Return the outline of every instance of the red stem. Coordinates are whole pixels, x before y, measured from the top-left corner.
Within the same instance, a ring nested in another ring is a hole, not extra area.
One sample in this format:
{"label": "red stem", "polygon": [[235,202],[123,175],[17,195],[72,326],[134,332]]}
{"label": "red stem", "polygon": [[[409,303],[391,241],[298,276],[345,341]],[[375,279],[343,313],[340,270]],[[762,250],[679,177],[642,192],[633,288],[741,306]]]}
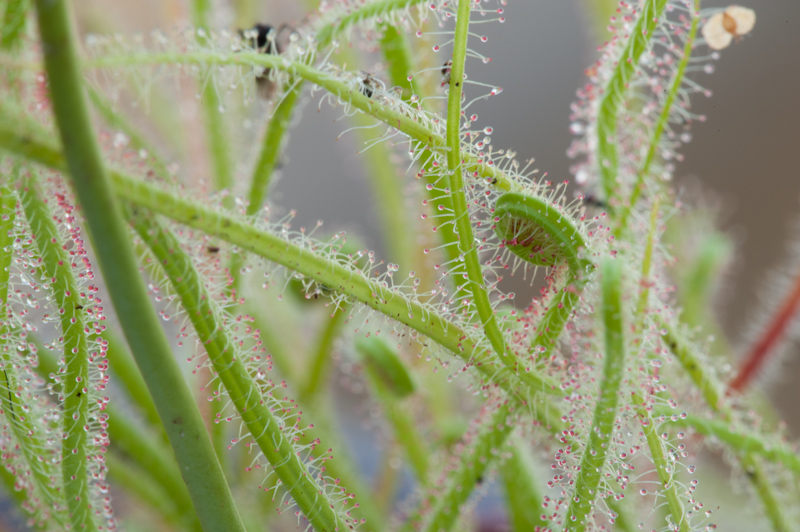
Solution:
{"label": "red stem", "polygon": [[729,385],[729,391],[741,392],[752,382],[766,362],[770,354],[775,352],[775,347],[783,337],[787,328],[800,305],[800,272],[798,272],[793,288],[775,314],[765,331],[741,365],[737,375]]}

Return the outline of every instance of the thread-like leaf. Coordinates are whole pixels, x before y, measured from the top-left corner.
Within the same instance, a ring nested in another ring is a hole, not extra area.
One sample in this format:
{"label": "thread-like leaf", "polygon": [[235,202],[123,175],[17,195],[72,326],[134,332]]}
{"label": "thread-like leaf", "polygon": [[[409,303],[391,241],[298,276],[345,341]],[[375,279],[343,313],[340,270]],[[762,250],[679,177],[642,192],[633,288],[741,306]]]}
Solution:
{"label": "thread-like leaf", "polygon": [[[22,341],[13,320],[14,315],[10,299],[12,261],[15,255],[23,250],[13,244],[18,235],[15,229],[17,202],[17,195],[8,185],[0,185],[0,365],[2,369],[0,376],[0,402],[6,425],[11,429],[8,438],[16,440],[16,444],[8,447],[19,447],[22,463],[13,464],[15,453],[8,452],[4,456],[2,469],[19,478],[12,484],[13,491],[18,491],[37,528],[46,528],[54,524],[63,527],[68,523],[63,497],[59,492],[61,485],[57,468],[58,464],[57,447],[45,443],[54,439],[47,425],[41,421],[49,415],[38,407],[41,400],[33,395],[29,377],[23,373],[26,365],[15,359]],[[22,372],[24,381],[29,383],[26,387],[19,381]],[[18,178],[21,168],[17,166],[14,172]],[[21,481],[23,489],[16,489]]]}
{"label": "thread-like leaf", "polygon": [[[92,485],[90,463],[97,459],[95,453],[103,451],[90,448],[92,440],[89,428],[97,422],[97,412],[90,412],[91,400],[90,388],[98,383],[91,383],[89,373],[90,345],[88,316],[84,309],[89,303],[79,287],[73,272],[74,259],[70,258],[48,207],[41,198],[35,181],[29,178],[20,191],[20,199],[30,226],[41,258],[42,270],[59,316],[62,339],[64,370],[61,374],[63,405],[63,438],[61,459],[65,498],[72,526],[84,530],[104,530],[106,525],[98,508],[92,509],[92,505],[98,503],[97,492],[93,497],[90,491]],[[90,357],[97,360],[101,355],[95,351]]]}
{"label": "thread-like leaf", "polygon": [[628,101],[626,94],[635,71],[639,66],[640,57],[651,47],[651,40],[660,21],[668,0],[649,0],[641,3],[641,9],[635,23],[628,31],[628,38],[624,47],[616,58],[614,71],[604,89],[597,114],[596,135],[597,163],[602,180],[602,185],[605,199],[608,200],[615,197],[617,188],[618,153],[617,138],[619,134],[617,122],[620,110]]}
{"label": "thread-like leaf", "polygon": [[406,397],[413,393],[416,387],[413,378],[394,350],[389,347],[384,341],[377,338],[358,339],[355,346],[362,356],[367,367],[391,394],[398,398]]}
{"label": "thread-like leaf", "polygon": [[602,311],[601,315],[605,331],[605,345],[603,378],[600,383],[599,396],[596,404],[590,437],[582,456],[579,473],[575,483],[575,489],[566,516],[565,531],[582,532],[586,529],[590,521],[590,512],[594,506],[611,442],[617,415],[620,388],[625,365],[625,359],[623,329],[623,310],[621,296],[621,266],[615,259],[605,259],[601,265]]}
{"label": "thread-like leaf", "polygon": [[318,483],[325,481],[314,476],[299,457],[300,453],[282,427],[283,423],[273,415],[268,400],[242,361],[240,355],[220,318],[220,311],[213,302],[189,257],[181,248],[177,240],[150,216],[139,213],[133,215],[132,222],[134,227],[156,257],[158,263],[170,280],[214,368],[251,435],[309,522],[316,530],[330,532],[356,524],[334,510],[335,505],[326,492]]}
{"label": "thread-like leaf", "polygon": [[[172,445],[199,518],[206,532],[219,531],[243,531],[243,526],[231,494],[208,439],[196,406],[174,361],[167,341],[140,277],[125,225],[110,187],[90,121],[84,96],[68,9],[65,0],[36,0],[37,15],[53,111],[68,164],[61,163],[62,170],[69,166],[71,180],[84,213],[106,285],[130,347],[147,382]],[[196,466],[204,463],[202,471]]]}

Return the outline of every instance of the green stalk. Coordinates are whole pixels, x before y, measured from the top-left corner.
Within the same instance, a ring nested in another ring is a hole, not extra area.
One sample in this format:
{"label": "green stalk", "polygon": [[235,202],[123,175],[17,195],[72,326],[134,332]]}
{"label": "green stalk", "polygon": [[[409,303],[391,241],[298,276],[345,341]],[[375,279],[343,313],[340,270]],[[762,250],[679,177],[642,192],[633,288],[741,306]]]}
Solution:
{"label": "green stalk", "polygon": [[[502,401],[489,419],[483,423],[471,437],[467,448],[454,450],[453,461],[457,463],[449,473],[444,488],[430,479],[427,483],[427,488],[415,513],[401,530],[405,532],[421,530],[436,532],[450,528],[460,513],[459,509],[470,496],[475,487],[482,482],[484,474],[494,463],[517,424],[508,423],[508,419],[515,412],[528,412],[535,420],[549,432],[563,434],[565,427],[561,420],[561,413],[546,396],[538,396],[534,402],[526,402],[518,396]],[[483,409],[491,407],[486,404]]]}
{"label": "green stalk", "polygon": [[303,80],[291,80],[287,83],[291,86],[277,103],[270,118],[263,138],[261,150],[253,170],[248,198],[247,215],[252,217],[261,210],[276,167],[280,156],[284,137],[290,123],[293,112],[304,85]]}
{"label": "green stalk", "polygon": [[[706,338],[714,337],[708,351],[719,360],[733,361],[731,346],[712,309],[712,304],[717,289],[724,281],[724,270],[733,253],[733,243],[729,237],[716,232],[703,236],[695,246],[696,254],[679,266],[680,270],[676,274],[679,278],[678,304],[681,308],[680,321],[692,329],[701,329]],[[758,408],[764,417],[776,417],[774,411],[770,414],[763,408]],[[685,220],[684,228],[692,227],[690,220]]]}
{"label": "green stalk", "polygon": [[566,514],[565,531],[584,532],[590,520],[589,515],[594,505],[598,490],[605,466],[606,458],[616,422],[620,388],[625,365],[623,326],[623,310],[621,296],[621,266],[615,259],[607,259],[601,264],[602,316],[605,332],[605,352],[604,371],[599,390],[600,395],[596,405],[589,442],[584,450],[573,496]]}
{"label": "green stalk", "polygon": [[[64,506],[64,502],[52,480],[58,473],[52,465],[56,462],[55,456],[50,456],[45,459],[47,446],[44,441],[41,427],[36,424],[37,418],[32,415],[24,415],[23,403],[17,399],[17,391],[25,388],[19,384],[15,362],[8,351],[14,348],[11,338],[13,332],[7,319],[11,312],[8,296],[13,251],[5,252],[13,247],[17,197],[10,187],[3,184],[0,188],[0,252],[0,293],[0,339],[6,339],[0,345],[0,358],[2,369],[0,376],[0,403],[4,415],[23,457],[26,468],[31,472],[30,481],[34,496],[39,499],[50,516],[61,527],[68,526],[63,513],[59,508]],[[34,515],[37,528],[48,526],[47,514],[39,514],[40,508],[29,501],[31,509],[38,513]],[[31,495],[20,489],[23,502]]]}
{"label": "green stalk", "polygon": [[230,398],[251,435],[285,487],[293,497],[301,511],[315,530],[331,532],[352,524],[334,510],[334,502],[329,499],[327,493],[312,479],[317,475],[308,470],[288,435],[284,433],[283,422],[275,416],[261,389],[245,366],[220,317],[220,312],[191,261],[173,235],[154,220],[152,215],[133,213],[132,225],[146,243],[169,278],[212,364],[216,374],[227,390]]}
{"label": "green stalk", "polygon": [[[224,104],[211,79],[201,87],[201,104],[204,120],[206,136],[206,145],[213,170],[212,174],[216,190],[230,190],[234,183],[234,166],[229,143],[230,139],[222,109]],[[210,0],[191,0],[191,12],[193,24],[197,27],[197,41],[201,46],[208,44],[207,32],[211,29],[209,25],[211,6]],[[233,196],[229,195],[224,200],[226,207],[231,208],[233,204]]]}
{"label": "green stalk", "polygon": [[[436,486],[434,491],[428,491],[428,496],[422,500],[421,508],[431,507],[424,516],[418,515],[408,521],[402,532],[417,530],[424,532],[448,532],[461,514],[460,508],[469,497],[475,486],[483,482],[484,475],[502,448],[504,443],[517,425],[513,422],[515,408],[519,406],[516,401],[501,399],[498,404],[493,404],[488,408],[493,408],[488,417],[470,438],[469,444],[458,450],[458,454],[450,456],[455,468],[448,472],[445,486]],[[421,527],[414,526],[420,520],[424,521]]]}
{"label": "green stalk", "polygon": [[[436,150],[443,151],[447,146],[445,138],[420,122],[416,116],[410,116],[411,111],[401,111],[371,99],[354,88],[326,73],[303,63],[272,55],[252,52],[241,52],[234,54],[200,51],[191,52],[138,53],[121,56],[108,56],[95,58],[84,62],[85,68],[117,68],[152,65],[171,64],[185,64],[205,66],[239,65],[240,66],[274,68],[303,78],[315,84],[356,108],[395,128],[417,141]],[[462,168],[465,173],[489,180],[494,188],[503,191],[514,191],[520,188],[519,184],[493,165],[480,161],[476,154],[462,152]]]}
{"label": "green stalk", "polygon": [[[494,311],[484,284],[484,279],[473,232],[464,188],[460,133],[461,125],[461,105],[470,12],[472,0],[459,0],[457,14],[448,100],[446,137],[449,186],[453,205],[453,214],[458,234],[458,245],[461,253],[464,257],[467,277],[469,282],[463,285],[466,292],[465,304],[469,306],[472,302],[468,301],[472,297],[482,323],[484,332],[498,357],[502,359],[511,358],[506,352],[505,340],[495,318]],[[454,285],[459,286],[463,283],[456,280]],[[454,276],[461,273],[453,271]]]}
{"label": "green stalk", "polygon": [[37,0],[37,13],[53,107],[74,188],[83,210],[105,282],[129,344],[156,404],[173,448],[196,511],[205,531],[244,531],[232,497],[207,436],[197,408],[178,368],[140,276],[127,231],[105,172],[82,92],[82,84],[66,2],[62,0]]}
{"label": "green stalk", "polygon": [[616,60],[614,72],[603,90],[597,118],[597,162],[601,176],[601,182],[606,200],[610,200],[616,196],[618,167],[617,124],[619,110],[625,103],[628,86],[636,71],[642,54],[648,50],[651,39],[660,22],[668,0],[649,0],[641,4],[642,8],[636,23],[628,30],[628,40],[621,54]]}
{"label": "green stalk", "polygon": [[331,352],[334,341],[340,332],[342,326],[350,312],[352,306],[344,304],[343,308],[335,309],[330,317],[326,322],[321,332],[319,333],[308,364],[310,367],[307,371],[307,377],[300,387],[299,400],[302,404],[317,400],[326,387],[326,383],[329,372]]}
{"label": "green stalk", "polygon": [[332,40],[337,36],[359,22],[374,18],[394,11],[406,9],[412,6],[423,3],[424,0],[380,0],[365,4],[354,9],[346,15],[339,17],[334,21],[322,27],[317,31],[316,38],[319,47],[322,48],[331,44]]}
{"label": "green stalk", "polygon": [[408,407],[390,396],[375,383],[375,378],[371,377],[372,387],[383,406],[386,417],[392,427],[395,438],[400,447],[404,450],[419,485],[425,486],[428,480],[429,464],[429,451],[424,444],[424,439],[417,427],[416,423],[407,410]]}
{"label": "green stalk", "polygon": [[[642,425],[643,432],[652,456],[656,471],[665,493],[671,518],[670,526],[678,525],[680,532],[689,532],[690,526],[683,505],[677,493],[674,481],[674,471],[665,457],[664,443],[656,432],[656,427],[645,398],[640,393],[633,393],[633,402]],[[647,237],[640,279],[641,288],[634,316],[636,332],[642,330],[649,298],[650,288],[650,274],[652,265],[653,249],[656,236],[657,224],[660,205],[660,198],[656,196],[651,210],[650,225]]]}
{"label": "green stalk", "polygon": [[538,527],[542,530],[547,528],[549,522],[541,519],[542,510],[541,503],[543,498],[535,481],[536,477],[532,458],[522,439],[518,437],[512,437],[507,449],[509,456],[500,467],[513,532],[530,532]]}
{"label": "green stalk", "polygon": [[18,48],[24,34],[26,18],[27,13],[29,9],[29,0],[6,0],[5,5],[5,10],[3,14],[2,23],[0,27],[0,49],[11,50]]}
{"label": "green stalk", "polygon": [[[721,416],[722,420],[729,423],[733,418],[733,412],[730,406],[724,399],[724,386],[713,376],[706,372],[705,365],[695,354],[691,346],[662,319],[658,318],[657,325],[661,327],[663,341],[673,354],[677,358],[696,386],[700,391],[707,404],[713,411]],[[747,475],[764,506],[766,514],[776,532],[788,532],[791,528],[788,520],[761,465],[752,452],[744,452],[739,455],[740,464]]]}
{"label": "green stalk", "polygon": [[423,485],[428,481],[429,453],[411,415],[400,401],[415,392],[415,385],[409,371],[402,362],[394,349],[378,337],[356,340],[356,349],[361,355],[371,389],[383,408],[386,417],[393,429],[395,438],[406,454],[419,483]]}
{"label": "green stalk", "polygon": [[637,413],[641,421],[642,429],[653,459],[657,474],[666,498],[671,519],[669,524],[670,530],[676,530],[674,526],[678,526],[677,531],[682,532],[688,532],[692,529],[685,513],[683,504],[676,490],[674,464],[667,460],[664,443],[657,431],[655,423],[649,411],[646,399],[640,393],[633,393],[633,402]]}
{"label": "green stalk", "polygon": [[[780,464],[800,476],[800,457],[788,446],[782,443],[768,441],[758,434],[748,431],[734,429],[729,422],[715,419],[705,419],[693,414],[687,414],[686,417],[681,417],[677,419],[670,419],[670,427],[688,427],[705,436],[716,438],[741,453],[748,453],[760,455],[769,460]],[[671,412],[665,415],[671,418]]]}
{"label": "green stalk", "polygon": [[147,164],[163,182],[168,183],[174,181],[167,168],[167,164],[160,156],[155,148],[122,114],[115,111],[112,106],[99,91],[87,84],[86,88],[87,94],[92,104],[108,126],[123,132],[129,139],[131,148],[137,151],[143,150],[148,153]]}
{"label": "green stalk", "polygon": [[642,288],[639,297],[634,316],[637,329],[641,330],[649,301],[650,285],[650,273],[652,265],[653,250],[656,234],[658,217],[660,205],[660,198],[656,197],[651,210],[650,225],[646,241],[644,256],[642,262],[642,268],[640,285]]}
{"label": "green stalk", "polygon": [[126,199],[227,241],[300,273],[335,291],[345,294],[390,317],[419,331],[475,366],[487,376],[513,389],[516,382],[521,381],[535,391],[563,395],[554,381],[535,372],[521,372],[518,376],[495,366],[490,356],[479,347],[479,340],[431,311],[420,303],[367,278],[360,272],[316,254],[312,251],[289,243],[280,237],[245,224],[231,216],[199,206],[142,182],[114,174],[118,193]]}
{"label": "green stalk", "polygon": [[[312,251],[291,244],[279,237],[246,224],[229,215],[200,206],[153,186],[117,172],[111,172],[118,193],[126,199],[154,211],[223,239],[309,277],[323,285],[347,295],[388,316],[421,332],[474,366],[492,381],[497,380],[510,391],[516,392],[515,383],[522,381],[534,392],[539,391],[560,396],[564,394],[552,379],[533,371],[514,374],[506,370],[495,368],[491,357],[479,347],[479,339],[472,336],[419,303],[364,277],[361,273],[317,255]],[[38,142],[29,135],[18,135],[0,125],[0,147],[54,169],[65,170],[65,165],[61,154],[51,146]]]}
{"label": "green stalk", "polygon": [[649,142],[648,152],[637,174],[637,179],[628,201],[622,207],[615,234],[619,234],[627,228],[628,218],[642,192],[645,178],[649,176],[650,168],[656,154],[662,134],[669,121],[670,113],[680,88],[690,59],[701,17],[699,13],[701,0],[695,0],[692,14],[692,21],[681,59],[664,103],[663,108]]}
{"label": "green stalk", "polygon": [[158,430],[163,432],[157,409],[148,391],[146,383],[130,352],[119,337],[108,328],[100,335],[107,344],[106,358],[109,362],[109,366],[115,381],[121,384],[131,402],[137,407],[149,424]]}
{"label": "green stalk", "polygon": [[402,99],[408,102],[412,95],[422,96],[422,90],[414,74],[412,53],[403,33],[401,33],[393,26],[386,24],[382,26],[383,35],[380,40],[381,48],[388,71],[389,78],[393,86],[400,87],[402,91]]}
{"label": "green stalk", "polygon": [[[405,35],[389,24],[383,24],[380,42],[385,64],[388,68],[389,83],[394,87],[401,87],[403,101],[420,106],[426,111],[431,112],[424,96],[423,88],[414,74],[417,72],[413,53]],[[435,225],[430,226],[438,235],[431,242],[438,242],[443,245],[441,254],[447,263],[454,264],[458,262],[459,251],[454,223],[446,223],[453,211],[452,197],[442,192],[442,182],[436,182],[442,177],[439,170],[433,166],[434,157],[422,157],[418,169],[427,194],[428,214]],[[408,230],[409,222],[407,214],[390,217],[387,211],[386,216],[389,233],[394,249],[389,251],[400,257],[414,257],[410,263],[412,269],[416,271],[422,287],[428,287],[433,283],[425,273],[425,253],[416,239],[420,236]],[[425,385],[434,426],[442,429],[457,420],[452,415],[452,387],[431,373],[426,380]],[[381,168],[387,166],[375,160],[370,166]],[[413,94],[421,98],[419,104],[414,104],[411,100]],[[405,205],[396,205],[400,209],[405,210]],[[392,194],[391,190],[387,190],[384,194]],[[371,156],[377,158],[377,153]]]}
{"label": "green stalk", "polygon": [[[127,413],[118,409],[113,402],[106,405],[105,411],[108,415],[107,430],[114,450],[129,457],[135,463],[139,472],[148,475],[151,482],[157,483],[168,495],[184,523],[194,530],[199,530],[200,526],[193,511],[192,503],[175,462],[161,443],[157,441],[139,427],[134,424]],[[38,364],[36,371],[43,379],[49,379],[49,375],[59,375],[59,367],[53,353],[36,342],[38,349]]]}
{"label": "green stalk", "polygon": [[[422,89],[415,76],[409,82],[408,77],[413,75],[416,71],[412,54],[404,35],[392,26],[384,25],[384,33],[381,39],[381,47],[384,57],[384,61],[388,66],[390,83],[394,86],[401,87],[403,91],[402,96],[403,100],[408,102],[411,95],[423,96]],[[442,183],[437,183],[439,174],[433,163],[432,157],[422,160],[421,166],[422,178],[425,184],[432,186],[428,193],[429,211],[434,218],[443,216],[439,213],[453,213],[452,197],[441,192]],[[458,259],[459,253],[454,224],[450,223],[436,223],[436,231],[441,242],[445,246],[443,250],[447,261],[455,263]],[[425,103],[426,99],[422,97],[421,104],[426,111],[430,112]]]}
{"label": "green stalk", "polygon": [[729,406],[723,404],[724,392],[724,387],[721,382],[714,378],[705,371],[705,362],[698,357],[690,344],[677,334],[670,325],[659,316],[656,316],[656,326],[660,327],[664,343],[678,360],[700,392],[707,405],[714,411],[724,413],[726,418],[731,414]]}
{"label": "green stalk", "polygon": [[20,190],[20,199],[42,261],[42,269],[49,282],[49,289],[58,308],[66,369],[62,376],[63,437],[61,459],[62,475],[64,494],[72,527],[79,530],[95,531],[101,525],[94,520],[95,513],[91,508],[92,501],[89,462],[90,433],[85,428],[93,421],[90,410],[89,381],[89,342],[85,312],[81,312],[83,301],[72,271],[72,260],[68,255],[48,207],[40,197],[35,180],[29,176]]}

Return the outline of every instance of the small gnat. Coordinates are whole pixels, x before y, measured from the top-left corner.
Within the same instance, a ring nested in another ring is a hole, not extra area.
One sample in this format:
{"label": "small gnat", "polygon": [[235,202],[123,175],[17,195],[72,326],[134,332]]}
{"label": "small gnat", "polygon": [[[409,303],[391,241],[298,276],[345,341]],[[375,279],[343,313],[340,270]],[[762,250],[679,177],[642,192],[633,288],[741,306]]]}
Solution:
{"label": "small gnat", "polygon": [[756,18],[755,12],[751,9],[734,5],[727,8],[723,11],[712,16],[705,24],[702,29],[702,34],[706,41],[709,47],[715,50],[720,50],[726,48],[734,38],[738,38],[750,32],[754,26]]}

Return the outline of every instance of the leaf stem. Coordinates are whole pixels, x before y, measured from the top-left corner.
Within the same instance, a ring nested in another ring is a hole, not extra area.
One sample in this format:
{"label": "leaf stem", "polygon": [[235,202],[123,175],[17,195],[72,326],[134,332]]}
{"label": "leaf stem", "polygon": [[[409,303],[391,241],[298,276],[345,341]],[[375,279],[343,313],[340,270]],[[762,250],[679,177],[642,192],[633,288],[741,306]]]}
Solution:
{"label": "leaf stem", "polygon": [[219,378],[252,437],[311,525],[320,532],[332,532],[352,524],[334,510],[334,503],[323,489],[313,480],[315,476],[300,458],[302,451],[294,447],[291,437],[284,433],[283,422],[272,413],[272,407],[244,364],[220,316],[221,311],[213,302],[190,258],[183,250],[176,238],[150,215],[139,212],[133,214],[131,221],[137,232],[147,244],[168,277],[199,337]]}
{"label": "leaf stem", "polygon": [[[516,427],[514,422],[515,410],[520,404],[515,401],[503,398],[488,401],[483,407],[481,415],[484,419],[450,457],[454,468],[448,472],[444,486],[435,486],[435,490],[426,490],[427,497],[422,501],[420,508],[423,512],[408,521],[402,531],[419,530],[423,532],[447,532],[454,524],[461,514],[460,508],[477,485],[482,483],[487,469],[494,461],[502,448],[504,443]],[[418,520],[424,521],[424,526],[412,528]]]}
{"label": "leaf stem", "polygon": [[505,340],[496,320],[486,288],[473,233],[464,187],[460,136],[464,71],[469,27],[470,10],[473,0],[459,0],[457,12],[449,94],[448,99],[446,139],[447,143],[447,159],[450,194],[453,202],[453,213],[458,234],[458,245],[465,262],[466,272],[469,282],[464,285],[468,298],[471,293],[486,335],[498,357],[503,358],[509,356],[505,351]]}
{"label": "leaf stem", "polygon": [[[660,21],[668,0],[648,0],[641,3],[641,11],[635,24],[630,28],[625,46],[616,61],[614,71],[604,89],[597,116],[597,163],[600,173],[602,186],[607,203],[616,196],[618,171],[618,154],[616,137],[618,133],[617,122],[619,110],[626,101],[625,94],[643,53],[648,49],[652,37]],[[608,209],[614,209],[611,204]]]}
{"label": "leaf stem", "polygon": [[[14,227],[16,216],[17,196],[9,186],[0,184],[0,251],[0,299],[0,356],[0,403],[5,420],[5,424],[9,427],[24,458],[25,465],[30,473],[31,490],[19,490],[34,517],[37,528],[46,526],[50,520],[56,521],[61,527],[66,527],[67,523],[63,512],[64,502],[52,480],[58,475],[55,466],[57,459],[48,451],[44,441],[45,436],[34,415],[22,415],[24,396],[20,402],[20,386],[16,364],[12,357],[15,348],[11,339],[13,332],[10,319],[12,310],[9,300],[10,276],[13,254]],[[33,504],[33,500],[40,500],[40,505]],[[18,166],[14,172],[18,175],[20,170]]]}
{"label": "leaf stem", "polygon": [[653,459],[657,474],[665,495],[671,519],[671,530],[682,532],[689,532],[691,528],[682,503],[676,489],[674,465],[667,460],[663,441],[657,432],[657,428],[650,411],[645,397],[638,393],[634,392],[632,399],[641,423],[642,429]]}
{"label": "leaf stem", "polygon": [[656,235],[658,218],[660,206],[660,197],[656,196],[651,209],[650,224],[645,245],[644,257],[642,261],[640,283],[640,292],[634,316],[635,316],[637,330],[641,330],[649,301],[650,287],[651,286],[650,277],[652,265],[653,249]]}
{"label": "leaf stem", "polygon": [[[383,104],[366,96],[360,91],[335,78],[330,74],[298,61],[290,61],[283,57],[252,52],[241,52],[234,54],[207,51],[189,52],[138,53],[121,56],[105,56],[86,60],[83,64],[85,68],[124,67],[165,64],[183,64],[217,66],[224,65],[257,66],[277,69],[303,78],[317,85],[343,101],[400,131],[417,141],[436,150],[446,150],[446,139],[419,120],[416,111]],[[495,166],[480,161],[478,156],[471,153],[463,152],[463,171],[475,177],[479,176],[488,179],[496,189],[503,191],[512,191],[521,187]]]}
{"label": "leaf stem", "polygon": [[96,513],[92,511],[91,476],[88,468],[92,452],[89,448],[91,434],[86,429],[91,422],[89,387],[89,339],[87,333],[86,313],[81,311],[83,302],[71,267],[72,263],[49,209],[40,196],[34,177],[28,177],[20,191],[20,199],[42,261],[42,270],[49,283],[49,288],[58,309],[61,330],[63,353],[66,368],[62,376],[63,414],[63,437],[61,459],[64,494],[72,527],[80,530],[93,531],[103,526],[95,521]]}
{"label": "leaf stem", "polygon": [[[742,453],[747,452],[760,455],[771,461],[779,463],[800,477],[800,457],[788,446],[778,442],[770,442],[751,430],[735,430],[728,421],[713,419],[706,419],[693,414],[687,414],[686,416],[671,420],[670,427],[689,427],[707,437],[715,437],[732,448]],[[669,417],[672,413],[664,414]]]}
{"label": "leaf stem", "polygon": [[342,308],[335,308],[318,334],[308,363],[309,367],[306,378],[299,386],[300,390],[298,398],[302,404],[316,400],[326,387],[330,364],[331,352],[334,342],[351,310],[351,305],[343,305]]}
{"label": "leaf stem", "polygon": [[150,143],[121,113],[114,111],[111,104],[107,101],[99,91],[87,84],[86,88],[87,94],[93,106],[108,126],[122,131],[128,138],[130,142],[130,147],[138,151],[143,150],[147,152],[147,162],[149,166],[162,182],[168,183],[174,181],[168,170],[167,165],[158,152]]}
{"label": "leaf stem", "polygon": [[[733,412],[730,406],[724,400],[723,385],[716,378],[705,371],[705,366],[695,354],[688,342],[675,332],[660,316],[656,323],[661,326],[663,342],[676,357],[701,393],[709,407],[725,421],[730,422],[733,417]],[[790,529],[787,518],[761,465],[751,452],[746,451],[739,454],[739,461],[763,504],[768,518],[776,532],[786,532]]]}
{"label": "leaf stem", "polygon": [[419,432],[410,412],[402,404],[400,400],[414,392],[414,384],[409,371],[402,362],[394,349],[378,337],[357,340],[355,347],[361,356],[371,389],[380,403],[387,419],[392,426],[395,439],[404,450],[420,485],[425,485],[428,480],[429,458],[429,451],[426,447],[425,441]]}
{"label": "leaf stem", "polygon": [[332,42],[335,37],[360,22],[394,11],[407,9],[413,5],[422,4],[425,0],[379,0],[355,7],[349,13],[322,27],[316,32],[316,40],[320,48],[327,46]]}
{"label": "leaf stem", "polygon": [[683,51],[683,56],[680,61],[654,130],[651,137],[647,154],[637,174],[636,182],[626,203],[622,205],[618,223],[614,233],[619,234],[626,229],[629,216],[643,190],[645,180],[649,175],[651,165],[655,158],[661,137],[669,121],[672,106],[678,96],[689,61],[691,57],[700,20],[700,8],[701,0],[695,0],[690,29]]}
{"label": "leaf stem", "polygon": [[[229,137],[223,113],[224,104],[217,89],[212,80],[202,80],[200,89],[201,95],[201,104],[205,126],[206,144],[213,170],[212,176],[216,190],[231,189],[234,184],[234,167],[230,150]],[[211,6],[210,0],[191,0],[191,12],[193,23],[197,28],[196,33],[198,41],[201,45],[207,45],[208,37]],[[223,200],[227,207],[231,208],[233,204],[233,195],[228,195]]]}
{"label": "leaf stem", "polygon": [[67,164],[61,163],[62,169],[68,165],[73,185],[85,216],[105,282],[129,344],[157,406],[200,520],[205,531],[244,532],[242,523],[193,399],[174,360],[170,347],[151,304],[139,272],[127,232],[105,171],[83,96],[76,51],[65,0],[36,0],[37,13],[54,113],[64,148]]}
{"label": "leaf stem", "polygon": [[[367,278],[360,272],[317,255],[312,251],[294,245],[279,237],[246,224],[230,215],[197,205],[176,195],[112,170],[111,176],[117,188],[117,193],[128,200],[232,243],[309,277],[333,290],[341,292],[426,335],[476,368],[492,381],[498,380],[510,393],[516,393],[516,383],[522,381],[531,391],[563,396],[564,392],[555,381],[534,371],[520,373],[515,375],[507,370],[494,368],[495,364],[480,345],[480,341],[422,304]],[[66,170],[64,159],[58,151],[50,145],[38,141],[27,133],[20,135],[0,125],[0,147],[54,169]]]}
{"label": "leaf stem", "polygon": [[513,532],[522,532],[536,530],[546,530],[548,522],[541,519],[541,507],[542,495],[536,482],[536,475],[532,458],[522,439],[513,434],[507,447],[509,455],[500,467]]}
{"label": "leaf stem", "polygon": [[605,330],[605,354],[604,369],[589,440],[583,454],[573,496],[566,514],[565,531],[580,532],[585,531],[589,521],[588,516],[594,506],[616,422],[620,388],[625,366],[623,327],[623,310],[621,296],[621,266],[615,259],[606,259],[601,265],[602,310],[601,314]]}
{"label": "leaf stem", "polygon": [[252,173],[246,212],[249,216],[253,216],[261,210],[276,167],[280,158],[281,150],[286,132],[291,121],[292,115],[299,97],[302,92],[304,84],[302,80],[289,80],[289,87],[276,104],[264,135],[260,152]]}

